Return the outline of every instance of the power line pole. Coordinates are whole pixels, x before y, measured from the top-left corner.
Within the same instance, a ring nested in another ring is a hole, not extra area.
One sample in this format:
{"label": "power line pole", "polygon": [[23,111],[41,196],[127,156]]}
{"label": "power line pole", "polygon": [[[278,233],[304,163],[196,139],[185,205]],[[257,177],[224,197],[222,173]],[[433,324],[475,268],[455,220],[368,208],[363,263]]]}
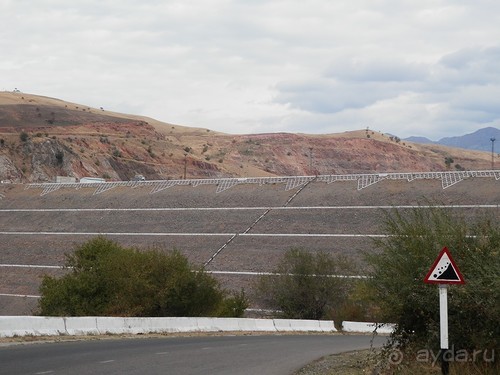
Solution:
{"label": "power line pole", "polygon": [[187,167],[187,153],[184,153],[184,172],[183,177],[184,181],[186,179]]}
{"label": "power line pole", "polygon": [[491,169],[494,170],[494,143],[496,139],[493,136],[491,139],[490,137],[491,144],[492,142],[492,146],[491,157],[492,157],[491,164]]}

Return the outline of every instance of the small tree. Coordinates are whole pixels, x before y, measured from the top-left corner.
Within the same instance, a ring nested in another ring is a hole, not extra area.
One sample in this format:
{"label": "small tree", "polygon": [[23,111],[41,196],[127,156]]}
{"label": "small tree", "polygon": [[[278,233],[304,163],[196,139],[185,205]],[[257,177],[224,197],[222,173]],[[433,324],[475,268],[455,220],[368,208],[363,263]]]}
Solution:
{"label": "small tree", "polygon": [[445,157],[445,160],[444,161],[447,169],[450,169],[451,164],[454,163],[454,159],[451,157]]}
{"label": "small tree", "polygon": [[279,314],[286,318],[309,319],[324,319],[331,316],[333,310],[340,307],[346,300],[349,287],[349,282],[344,278],[335,277],[340,274],[345,275],[351,268],[345,258],[334,259],[331,255],[322,252],[314,254],[300,249],[292,249],[287,251],[272,275],[262,276],[257,287],[259,295],[267,306],[282,312]]}
{"label": "small tree", "polygon": [[450,249],[466,281],[466,285],[450,286],[448,296],[450,342],[456,349],[481,350],[498,348],[500,343],[500,229],[498,218],[481,218],[472,223],[459,216],[452,216],[449,211],[438,208],[427,209],[417,208],[405,214],[396,210],[387,214],[384,230],[391,236],[373,240],[380,251],[367,256],[368,261],[373,271],[369,283],[373,299],[379,304],[385,321],[396,323],[397,327],[392,336],[392,344],[404,348],[419,345],[437,350],[439,346],[439,305],[437,287],[422,283],[424,278],[440,250],[445,246]]}
{"label": "small tree", "polygon": [[25,142],[27,141],[29,137],[28,133],[27,133],[24,131],[23,130],[20,134],[20,138],[21,142]]}
{"label": "small tree", "polygon": [[62,165],[63,163],[64,158],[64,154],[63,151],[59,150],[55,153],[56,160],[58,165]]}

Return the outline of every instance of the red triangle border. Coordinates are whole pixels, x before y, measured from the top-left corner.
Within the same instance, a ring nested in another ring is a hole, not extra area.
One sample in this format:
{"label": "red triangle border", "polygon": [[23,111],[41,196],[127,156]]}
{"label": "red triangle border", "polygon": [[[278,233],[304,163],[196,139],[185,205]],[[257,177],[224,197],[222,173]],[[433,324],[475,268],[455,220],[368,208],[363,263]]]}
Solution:
{"label": "red triangle border", "polygon": [[[447,247],[444,247],[440,252],[424,279],[424,283],[433,284],[465,284],[465,280],[457,266]],[[444,254],[447,255],[451,263],[459,278],[459,280],[429,280],[434,270]]]}

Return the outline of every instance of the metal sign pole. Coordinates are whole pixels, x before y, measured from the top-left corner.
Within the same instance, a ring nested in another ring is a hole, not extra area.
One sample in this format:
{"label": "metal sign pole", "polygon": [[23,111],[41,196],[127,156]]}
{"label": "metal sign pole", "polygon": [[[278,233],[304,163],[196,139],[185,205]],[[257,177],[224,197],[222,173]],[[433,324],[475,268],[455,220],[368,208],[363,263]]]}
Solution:
{"label": "metal sign pole", "polygon": [[441,369],[443,375],[448,375],[449,373],[448,353],[449,346],[448,337],[448,303],[447,298],[448,284],[439,284],[439,295],[440,317],[440,336],[441,358]]}
{"label": "metal sign pole", "polygon": [[447,296],[448,284],[439,284],[439,294],[440,316],[440,339],[441,349],[449,349],[448,336],[448,309]]}

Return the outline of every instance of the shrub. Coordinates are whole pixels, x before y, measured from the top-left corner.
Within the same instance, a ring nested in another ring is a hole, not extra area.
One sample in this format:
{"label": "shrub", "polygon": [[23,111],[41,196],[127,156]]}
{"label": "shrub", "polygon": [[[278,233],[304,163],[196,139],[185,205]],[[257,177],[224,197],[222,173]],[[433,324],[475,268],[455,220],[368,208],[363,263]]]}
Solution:
{"label": "shrub", "polygon": [[152,157],[156,156],[155,155],[151,145],[150,145],[147,150],[148,154]]}
{"label": "shrub", "polygon": [[308,319],[323,319],[331,316],[332,311],[338,309],[345,303],[350,284],[346,278],[332,277],[332,275],[345,274],[351,268],[346,259],[342,258],[335,259],[330,255],[322,252],[314,254],[301,249],[292,249],[287,251],[272,275],[265,275],[260,278],[257,287],[258,293],[268,307],[278,311],[285,318]]}
{"label": "shrub", "polygon": [[234,292],[231,296],[226,298],[221,305],[219,311],[217,315],[221,317],[238,317],[243,316],[245,309],[249,306],[248,300],[243,289],[238,293]]}
{"label": "shrub", "polygon": [[26,142],[27,141],[29,137],[28,133],[27,133],[24,131],[23,130],[20,134],[20,139],[22,142]]}
{"label": "shrub", "polygon": [[42,297],[39,302],[40,315],[49,316],[101,316],[105,315],[118,316],[214,316],[221,312],[228,316],[240,316],[246,306],[244,296],[227,298],[226,292],[220,289],[217,281],[210,275],[200,269],[193,269],[186,258],[179,251],[173,251],[167,254],[156,250],[149,250],[141,252],[136,249],[122,247],[116,243],[101,236],[93,239],[77,247],[74,253],[66,256],[66,266],[71,272],[60,278],[44,276],[40,289]]}
{"label": "shrub", "polygon": [[63,151],[59,150],[55,153],[55,157],[58,165],[62,165],[63,163],[64,155]]}
{"label": "shrub", "polygon": [[445,157],[444,162],[447,168],[449,169],[451,165],[454,161],[455,160],[451,157]]}

